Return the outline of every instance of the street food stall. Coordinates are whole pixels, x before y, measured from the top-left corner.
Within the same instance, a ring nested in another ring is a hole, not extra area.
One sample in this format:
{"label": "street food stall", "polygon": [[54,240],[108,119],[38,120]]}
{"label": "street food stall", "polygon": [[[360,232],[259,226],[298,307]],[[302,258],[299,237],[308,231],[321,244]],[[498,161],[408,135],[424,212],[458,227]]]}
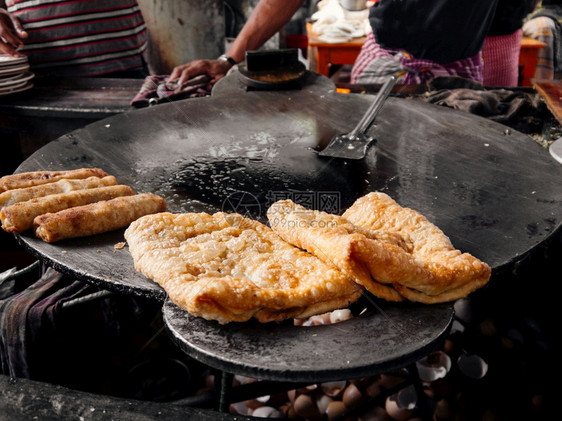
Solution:
{"label": "street food stall", "polygon": [[[182,418],[233,420],[262,417],[313,420],[362,419],[454,419],[455,415],[546,414],[550,395],[538,373],[552,363],[551,320],[546,313],[556,298],[544,292],[558,269],[562,220],[562,167],[547,148],[561,134],[556,105],[541,89],[553,83],[537,81],[538,93],[531,87],[491,90],[451,85],[395,86],[366,131],[371,141],[363,159],[346,159],[322,156],[334,136],[352,132],[382,87],[345,84],[299,65],[288,70],[284,58],[295,52],[284,49],[272,54],[255,53],[215,84],[209,95],[152,102],[140,110],[129,105],[143,84],[140,79],[39,79],[34,89],[0,99],[0,129],[11,134],[28,131],[25,142],[10,147],[17,161],[3,158],[0,186],[3,232],[24,253],[37,261],[29,269],[0,272],[0,285],[15,285],[19,276],[39,273],[71,280],[65,287],[85,286],[65,296],[44,323],[57,332],[51,351],[62,352],[46,376],[24,379],[3,370],[0,408],[15,419],[81,416],[85,419]],[[525,115],[512,112],[510,120],[463,109],[474,91],[530,103]],[[18,201],[7,194],[44,190],[57,183],[65,190]],[[80,364],[101,370],[95,381],[76,372]],[[38,198],[59,195],[48,211],[37,209]],[[47,126],[50,134],[35,144],[28,134]],[[116,333],[110,339],[95,329],[113,322]],[[105,179],[103,187],[81,184],[92,178]],[[134,360],[148,351],[159,362]],[[488,395],[501,386],[507,394]],[[340,259],[343,245],[353,250]],[[264,57],[278,65],[264,68]],[[123,378],[107,377],[112,372],[123,373]],[[51,345],[38,333],[42,346]],[[57,327],[55,317],[67,320]],[[110,318],[99,315],[110,308]]]}

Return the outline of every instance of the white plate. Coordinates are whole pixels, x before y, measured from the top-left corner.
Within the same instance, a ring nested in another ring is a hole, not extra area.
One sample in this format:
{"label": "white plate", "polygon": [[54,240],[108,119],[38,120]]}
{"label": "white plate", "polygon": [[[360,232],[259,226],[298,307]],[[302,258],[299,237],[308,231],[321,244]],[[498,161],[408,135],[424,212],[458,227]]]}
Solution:
{"label": "white plate", "polygon": [[562,138],[560,138],[556,140],[551,144],[550,143],[549,149],[551,156],[557,161],[562,164]]}
{"label": "white plate", "polygon": [[23,81],[7,86],[0,86],[0,92],[11,92],[11,91],[19,89],[21,87],[22,87],[28,83],[27,81]]}
{"label": "white plate", "polygon": [[27,63],[28,59],[27,60],[27,56],[17,57],[15,58],[4,54],[0,54],[0,68],[5,66],[9,66],[19,64]]}
{"label": "white plate", "polygon": [[0,87],[0,93],[6,93],[11,92],[20,88],[26,85],[29,82],[23,81],[25,82],[17,83],[19,84],[4,87]]}
{"label": "white plate", "polygon": [[29,70],[29,64],[25,63],[27,64],[22,65],[5,67],[5,68],[0,67],[0,77],[2,76],[6,76],[15,74],[19,73],[23,73]]}
{"label": "white plate", "polygon": [[31,72],[27,72],[15,75],[5,78],[0,78],[0,89],[17,85],[20,85],[34,77],[34,74]]}
{"label": "white plate", "polygon": [[32,82],[28,82],[22,87],[9,91],[4,92],[0,91],[0,96],[5,96],[21,92],[31,89],[34,86]]}

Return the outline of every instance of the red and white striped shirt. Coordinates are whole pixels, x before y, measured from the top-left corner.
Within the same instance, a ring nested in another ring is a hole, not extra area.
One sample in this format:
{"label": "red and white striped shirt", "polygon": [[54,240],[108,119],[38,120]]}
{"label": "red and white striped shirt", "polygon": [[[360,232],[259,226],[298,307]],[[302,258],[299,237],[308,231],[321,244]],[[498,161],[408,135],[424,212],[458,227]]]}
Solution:
{"label": "red and white striped shirt", "polygon": [[21,51],[27,55],[32,69],[38,75],[54,74],[60,76],[92,76],[137,69],[143,66],[143,55],[146,50],[148,39],[147,28],[136,0],[6,0],[7,11],[18,17],[29,35]]}

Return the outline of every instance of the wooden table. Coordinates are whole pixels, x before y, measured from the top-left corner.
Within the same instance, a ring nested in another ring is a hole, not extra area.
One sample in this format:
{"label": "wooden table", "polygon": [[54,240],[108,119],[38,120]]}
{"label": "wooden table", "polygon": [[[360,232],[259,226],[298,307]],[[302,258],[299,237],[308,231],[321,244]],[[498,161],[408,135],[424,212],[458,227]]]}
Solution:
{"label": "wooden table", "polygon": [[519,59],[521,86],[532,86],[531,79],[534,77],[538,55],[538,51],[547,45],[542,42],[529,37],[523,37],[521,47]]}
{"label": "wooden table", "polygon": [[548,108],[556,119],[562,126],[562,80],[533,80],[532,82],[534,87],[544,99]]}
{"label": "wooden table", "polygon": [[308,57],[310,61],[310,69],[325,76],[329,76],[331,65],[353,64],[359,53],[367,37],[354,38],[349,41],[341,43],[327,43],[319,40],[317,36],[312,29],[312,25],[310,22],[306,24],[308,40]]}

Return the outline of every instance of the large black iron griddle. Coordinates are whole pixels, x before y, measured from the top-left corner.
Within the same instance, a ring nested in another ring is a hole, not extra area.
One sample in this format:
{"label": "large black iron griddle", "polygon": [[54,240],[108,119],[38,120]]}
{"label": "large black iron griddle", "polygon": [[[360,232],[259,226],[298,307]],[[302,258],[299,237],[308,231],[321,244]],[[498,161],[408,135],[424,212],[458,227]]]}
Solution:
{"label": "large black iron griddle", "polygon": [[173,338],[186,353],[201,362],[225,372],[261,379],[289,382],[322,382],[371,376],[408,366],[432,351],[441,344],[448,332],[453,314],[450,303],[431,306],[407,303],[393,304],[375,300],[365,313],[334,325],[297,327],[287,323],[277,324],[261,324],[255,321],[222,325],[189,315],[167,299],[164,306],[164,318],[167,327]]}
{"label": "large black iron griddle", "polygon": [[[420,211],[450,237],[455,246],[489,263],[496,272],[507,269],[559,230],[562,216],[562,167],[528,137],[498,124],[473,115],[410,100],[389,98],[371,132],[377,140],[364,161],[349,162],[319,158],[317,153],[337,133],[349,131],[372,101],[372,95],[338,95],[327,79],[310,74],[303,89],[271,92],[245,90],[236,74],[219,81],[211,97],[181,101],[111,117],[71,133],[43,147],[20,166],[17,172],[41,169],[67,169],[88,166],[99,166],[139,192],[152,192],[164,196],[171,212],[234,210],[264,221],[266,208],[272,200],[287,196],[318,209],[343,212],[355,199],[371,191],[383,191],[403,205]],[[287,326],[279,327],[287,341],[274,341],[278,325],[234,324],[222,327],[215,323],[192,318],[167,301],[164,310],[168,326],[184,350],[197,357],[220,368],[268,378],[297,380],[312,372],[323,379],[358,375],[362,366],[370,371],[412,361],[422,352],[428,352],[444,334],[452,318],[452,306],[389,305],[379,302],[379,309],[348,322],[315,330]],[[165,300],[165,294],[158,286],[134,270],[128,249],[115,250],[113,246],[124,238],[122,231],[47,245],[28,233],[16,237],[24,246],[60,270],[107,289]],[[304,357],[298,367],[295,352],[289,345],[304,341],[320,355]],[[350,333],[369,335],[368,347],[351,352],[348,348]],[[344,350],[329,360],[322,360],[330,350],[322,348],[324,343],[339,344]],[[397,335],[408,343],[403,349],[398,346]],[[263,349],[274,344],[281,353]],[[367,356],[376,347],[379,356]],[[338,200],[321,201],[336,196]]]}

